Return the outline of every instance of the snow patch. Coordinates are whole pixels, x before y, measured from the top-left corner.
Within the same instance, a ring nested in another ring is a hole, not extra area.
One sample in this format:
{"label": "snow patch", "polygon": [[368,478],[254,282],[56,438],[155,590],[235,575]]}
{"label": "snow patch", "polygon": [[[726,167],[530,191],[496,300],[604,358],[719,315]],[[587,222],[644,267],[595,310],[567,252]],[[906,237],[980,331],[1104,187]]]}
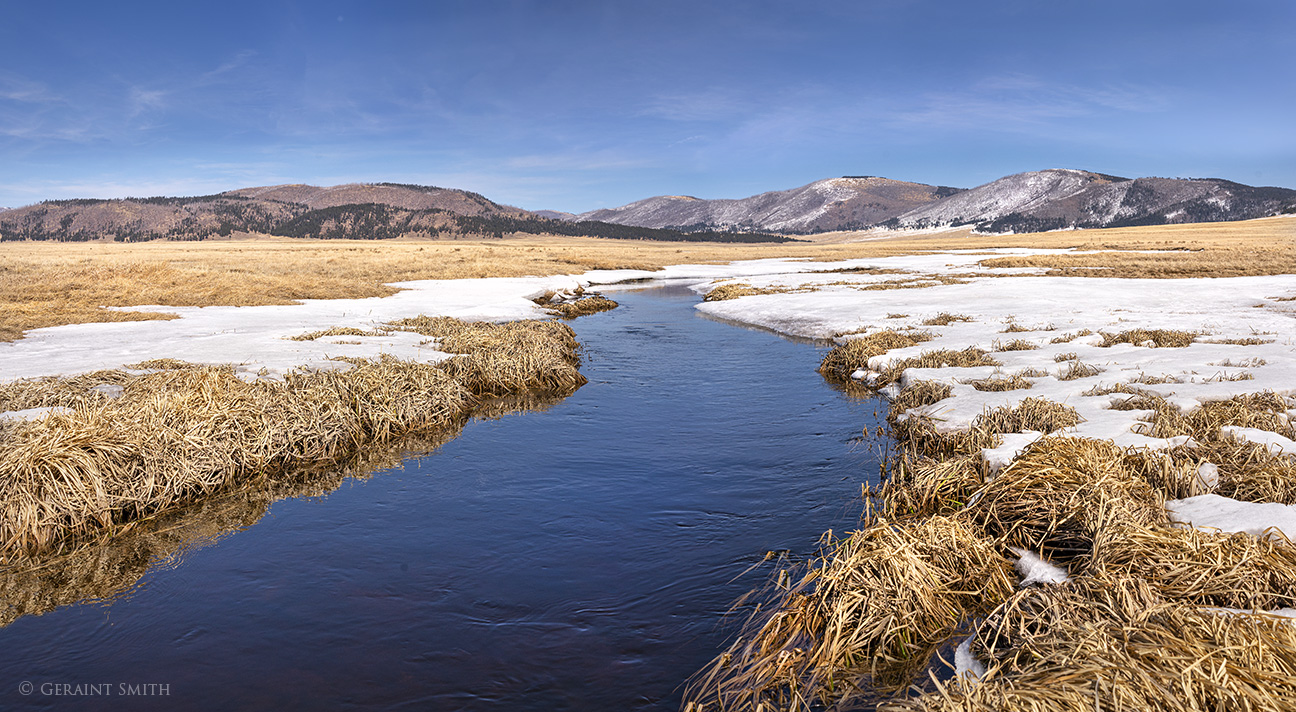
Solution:
{"label": "snow patch", "polygon": [[1019,557],[1015,565],[1022,579],[1019,585],[1025,587],[1035,584],[1047,585],[1064,583],[1070,580],[1068,572],[1064,569],[1048,562],[1033,552],[1015,547],[1010,547],[1011,551]]}
{"label": "snow patch", "polygon": [[1167,501],[1166,508],[1171,521],[1191,527],[1217,529],[1223,532],[1238,532],[1258,537],[1281,538],[1274,536],[1274,530],[1285,536],[1296,533],[1296,506],[1273,503],[1258,503],[1244,502],[1214,494],[1205,494],[1184,499]]}
{"label": "snow patch", "polygon": [[954,654],[955,678],[970,681],[978,681],[985,675],[987,671],[984,665],[975,655],[970,648],[976,636],[969,636],[960,643],[957,647]]}

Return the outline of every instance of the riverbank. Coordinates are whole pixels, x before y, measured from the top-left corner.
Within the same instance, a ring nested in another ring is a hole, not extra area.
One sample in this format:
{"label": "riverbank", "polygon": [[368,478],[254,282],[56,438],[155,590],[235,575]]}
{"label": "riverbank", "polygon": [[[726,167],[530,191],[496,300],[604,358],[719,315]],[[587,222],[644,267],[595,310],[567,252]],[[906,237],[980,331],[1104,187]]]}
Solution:
{"label": "riverbank", "polygon": [[[824,552],[801,569],[784,571],[738,641],[697,678],[689,697],[691,709],[796,709],[873,704],[887,710],[1127,709],[1262,709],[1292,706],[1294,628],[1285,621],[1296,602],[1296,553],[1285,533],[1296,531],[1296,436],[1289,419],[1296,392],[1296,333],[1291,329],[1296,276],[1166,279],[976,274],[954,253],[905,275],[883,274],[901,260],[873,261],[874,270],[824,282],[803,274],[741,280],[745,295],[701,304],[707,314],[810,337],[834,334],[839,344],[820,367],[826,378],[880,389],[892,399],[888,437],[897,443],[881,485],[865,490],[869,517],[859,532],[826,540]],[[1036,266],[1056,256],[978,260],[979,269]],[[738,279],[698,288],[723,291]]]}

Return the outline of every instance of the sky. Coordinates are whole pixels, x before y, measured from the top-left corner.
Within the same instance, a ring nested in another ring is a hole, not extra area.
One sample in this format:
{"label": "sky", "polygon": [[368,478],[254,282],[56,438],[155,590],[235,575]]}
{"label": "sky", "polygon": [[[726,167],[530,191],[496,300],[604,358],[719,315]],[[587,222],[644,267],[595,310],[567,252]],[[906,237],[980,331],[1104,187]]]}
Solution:
{"label": "sky", "polygon": [[55,198],[207,194],[247,186],[298,183],[400,182],[466,189],[517,207],[582,212],[666,193],[731,199],[842,175],[872,175],[967,188],[1021,171],[1066,167],[1126,176],[1213,177],[1296,189],[1296,1],[1094,0],[1064,3],[1041,0],[747,0],[396,1],[59,2],[6,2],[0,9],[0,206],[15,207]]}

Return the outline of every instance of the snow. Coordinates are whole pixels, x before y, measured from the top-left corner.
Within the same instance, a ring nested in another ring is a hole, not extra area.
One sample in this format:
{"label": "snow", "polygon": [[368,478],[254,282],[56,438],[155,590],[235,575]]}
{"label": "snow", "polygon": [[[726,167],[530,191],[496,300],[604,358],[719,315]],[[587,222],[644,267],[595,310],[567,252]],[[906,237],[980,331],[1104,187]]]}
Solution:
{"label": "snow", "polygon": [[1022,588],[1035,584],[1043,585],[1064,583],[1070,580],[1068,572],[1064,569],[1048,562],[1033,552],[1015,547],[1010,547],[1011,551],[1019,557],[1015,565],[1023,580],[1019,584]]}
{"label": "snow", "polygon": [[425,336],[405,331],[372,336],[325,337],[312,341],[291,341],[290,337],[335,327],[354,327],[366,330],[403,317],[444,315],[470,320],[499,321],[550,316],[529,300],[550,291],[571,291],[587,282],[568,275],[563,277],[416,281],[395,284],[404,290],[388,297],[364,299],[307,300],[297,305],[237,307],[137,307],[132,309],[172,313],[181,317],[175,320],[77,324],[35,330],[19,341],[0,343],[0,381],[121,368],[128,364],[158,358],[173,358],[196,363],[238,363],[241,378],[280,377],[288,370],[342,368],[337,357],[373,358],[382,354],[431,364],[449,357]]}
{"label": "snow", "polygon": [[[794,336],[825,339],[841,333],[916,328],[935,335],[933,340],[876,357],[867,366],[874,372],[894,361],[932,350],[977,347],[989,351],[1009,341],[1023,338],[1038,349],[992,353],[999,367],[908,369],[900,385],[928,379],[951,386],[951,397],[918,411],[932,417],[939,432],[966,429],[986,408],[1011,407],[1026,398],[1045,398],[1075,408],[1084,421],[1060,434],[1110,440],[1122,447],[1163,448],[1186,444],[1187,438],[1160,439],[1147,435],[1148,411],[1112,410],[1127,394],[1085,395],[1093,389],[1125,384],[1157,394],[1187,412],[1206,402],[1267,390],[1296,396],[1296,357],[1292,327],[1296,304],[1276,300],[1296,290],[1296,277],[1289,275],[1208,279],[1161,280],[1094,277],[1045,277],[980,267],[986,251],[955,252],[820,264],[824,270],[842,266],[906,269],[910,274],[845,274],[769,273],[740,279],[757,287],[815,287],[815,291],[751,296],[697,305],[699,310],[713,317],[764,327]],[[1102,348],[1100,332],[1113,333],[1137,328],[1186,330],[1207,334],[1186,348],[1157,348],[1127,343]],[[1044,376],[1028,376],[1033,388],[999,392],[979,392],[967,381],[1023,372],[1044,372]],[[967,282],[912,289],[860,290],[872,284],[954,274]],[[1296,443],[1274,433],[1239,429],[1234,435],[1265,443],[1270,448],[1296,454]],[[1088,377],[1062,381],[1072,358],[1101,371]],[[974,321],[927,327],[922,322],[944,312],[964,314]],[[1001,467],[1020,442],[986,454]],[[1245,345],[1220,342],[1267,334],[1272,343]],[[1064,252],[1043,250],[994,250],[993,254],[1038,254]],[[1032,330],[1003,334],[1009,322]],[[703,293],[716,285],[701,282],[693,288]],[[1060,340],[1086,330],[1095,333],[1068,341]],[[890,313],[907,313],[906,318],[888,319]],[[853,375],[867,380],[866,371]]]}
{"label": "snow", "polygon": [[64,413],[71,412],[69,409],[60,407],[38,407],[13,411],[0,412],[0,421],[9,420],[36,420],[53,413]]}
{"label": "snow", "polygon": [[1223,435],[1237,441],[1244,442],[1251,442],[1265,446],[1272,454],[1279,455],[1285,454],[1296,455],[1296,442],[1281,435],[1268,431],[1252,428],[1233,426],[1223,426],[1220,430]]}
{"label": "snow", "polygon": [[954,657],[955,671],[955,678],[971,681],[980,680],[987,672],[984,664],[971,652],[971,646],[976,636],[969,636],[957,646]]}
{"label": "snow", "polygon": [[1213,490],[1219,485],[1219,469],[1217,465],[1208,462],[1204,462],[1199,465],[1197,476],[1199,484],[1207,490]]}
{"label": "snow", "polygon": [[997,473],[1017,458],[1025,449],[1046,434],[1036,431],[1028,430],[1021,433],[1004,434],[1000,447],[982,449],[981,455],[991,474]]}
{"label": "snow", "polygon": [[1296,506],[1273,503],[1260,503],[1244,502],[1214,494],[1206,494],[1183,499],[1167,501],[1166,505],[1171,521],[1199,528],[1211,528],[1226,532],[1242,532],[1253,536],[1274,538],[1273,529],[1285,535],[1296,536]]}

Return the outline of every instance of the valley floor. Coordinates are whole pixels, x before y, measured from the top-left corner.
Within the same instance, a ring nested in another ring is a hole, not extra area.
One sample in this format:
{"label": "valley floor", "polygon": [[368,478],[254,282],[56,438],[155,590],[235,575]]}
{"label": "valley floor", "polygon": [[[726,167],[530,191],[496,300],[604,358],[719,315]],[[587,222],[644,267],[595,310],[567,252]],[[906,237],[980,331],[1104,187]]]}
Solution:
{"label": "valley floor", "polygon": [[[1132,709],[1177,685],[1214,706],[1260,709],[1260,700],[1290,701],[1296,669],[1294,628],[1264,613],[1296,607],[1296,555],[1284,533],[1296,533],[1296,433],[1289,418],[1296,401],[1296,217],[1226,224],[988,237],[957,233],[837,236],[794,246],[624,244],[558,238],[524,238],[486,243],[321,244],[280,241],[139,245],[3,245],[6,344],[0,343],[0,386],[18,394],[22,379],[81,375],[47,397],[1,400],[0,436],[25,439],[5,454],[7,477],[41,458],[41,443],[63,443],[97,427],[121,391],[116,382],[90,383],[98,371],[145,378],[183,362],[226,370],[188,385],[181,410],[221,389],[296,387],[302,380],[402,363],[421,372],[487,343],[435,318],[509,322],[547,317],[546,303],[597,290],[609,294],[644,280],[672,280],[708,297],[698,308],[708,316],[839,343],[824,365],[824,376],[888,393],[897,448],[890,480],[870,493],[873,515],[863,530],[832,543],[796,584],[783,581],[766,612],[693,688],[696,708],[803,707],[816,697],[831,705],[867,689],[899,692],[926,671],[931,654],[961,636],[960,671],[980,671],[982,682],[929,683],[923,696],[889,702],[902,709],[1007,709],[1029,698],[1052,710],[1100,693]],[[1122,630],[1158,640],[1191,637],[1206,663],[1186,669],[1171,652],[1140,657],[1113,642]],[[121,443],[97,442],[37,468],[42,478],[84,478],[77,464],[106,457]],[[10,549],[39,545],[49,523],[65,515],[34,499],[4,515],[32,522],[32,538],[10,537]],[[150,321],[75,323],[123,317],[103,307],[136,306]],[[1051,620],[1056,632],[1016,629],[1025,610]],[[1067,684],[1039,660],[1075,654]],[[362,412],[363,428],[385,433],[379,421]],[[455,337],[479,344],[448,348]],[[939,539],[941,554],[921,553]]]}

